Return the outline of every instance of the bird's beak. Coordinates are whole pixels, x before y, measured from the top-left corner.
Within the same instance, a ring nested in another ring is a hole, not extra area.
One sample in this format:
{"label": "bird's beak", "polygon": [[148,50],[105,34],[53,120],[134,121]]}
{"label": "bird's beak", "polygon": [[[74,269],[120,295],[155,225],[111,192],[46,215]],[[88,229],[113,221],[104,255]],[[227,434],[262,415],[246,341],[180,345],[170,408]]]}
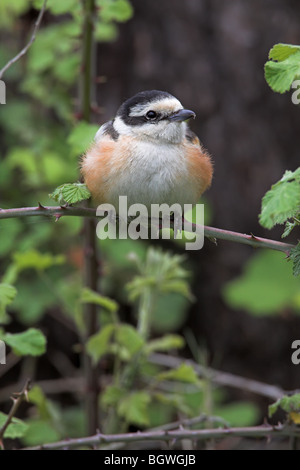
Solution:
{"label": "bird's beak", "polygon": [[196,116],[196,115],[193,111],[185,109],[181,109],[183,110],[180,110],[174,114],[170,116],[169,116],[168,120],[172,122],[182,122],[191,118],[195,118]]}

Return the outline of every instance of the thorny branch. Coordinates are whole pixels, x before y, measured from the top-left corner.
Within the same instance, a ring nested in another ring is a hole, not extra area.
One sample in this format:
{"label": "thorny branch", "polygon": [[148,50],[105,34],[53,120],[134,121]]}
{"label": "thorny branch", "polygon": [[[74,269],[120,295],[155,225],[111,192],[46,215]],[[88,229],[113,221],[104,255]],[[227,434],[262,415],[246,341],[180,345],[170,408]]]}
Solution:
{"label": "thorny branch", "polygon": [[26,398],[27,398],[27,394],[29,390],[30,382],[29,378],[25,384],[21,392],[13,394],[12,398],[13,402],[13,404],[8,415],[6,420],[2,427],[0,429],[0,445],[3,450],[3,444],[3,440],[4,434],[15,415],[22,401]]}
{"label": "thorny branch", "polygon": [[34,25],[33,31],[30,39],[26,46],[14,57],[8,61],[6,65],[0,70],[0,79],[1,79],[4,73],[16,62],[23,56],[25,55],[32,44],[35,41],[37,32],[39,28],[44,14],[46,9],[47,4],[47,0],[45,0]]}
{"label": "thorny branch", "polygon": [[300,429],[293,426],[288,426],[281,424],[274,426],[267,424],[259,426],[228,428],[207,429],[193,430],[181,429],[165,431],[140,432],[132,433],[110,435],[98,433],[96,435],[84,438],[68,439],[62,441],[24,449],[25,450],[45,450],[66,449],[82,447],[93,447],[103,444],[120,443],[129,443],[141,441],[172,441],[188,439],[191,440],[203,440],[219,438],[236,437],[244,437],[265,438],[277,436],[289,436],[300,437]]}
{"label": "thorny branch", "polygon": [[[44,206],[40,205],[36,207],[30,207],[6,209],[0,209],[0,219],[20,217],[39,216],[53,217],[57,220],[64,216],[96,217],[96,209],[90,208],[78,207]],[[278,241],[268,239],[240,233],[212,227],[204,226],[204,235],[209,239],[214,238],[249,245],[253,247],[268,248],[274,250],[283,252],[289,255],[290,251],[295,245],[285,243]],[[190,225],[194,233],[197,229],[197,224],[190,224]]]}

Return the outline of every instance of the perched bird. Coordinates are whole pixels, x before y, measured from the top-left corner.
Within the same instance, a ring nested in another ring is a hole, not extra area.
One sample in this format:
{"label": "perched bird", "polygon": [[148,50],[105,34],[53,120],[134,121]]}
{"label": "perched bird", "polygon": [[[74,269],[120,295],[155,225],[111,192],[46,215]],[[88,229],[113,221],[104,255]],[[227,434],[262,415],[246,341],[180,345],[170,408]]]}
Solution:
{"label": "perched bird", "polygon": [[117,209],[119,201],[119,196],[127,196],[128,206],[137,203],[144,204],[149,211],[151,204],[178,203],[182,208],[184,204],[196,204],[202,194],[211,184],[213,169],[210,157],[202,147],[197,137],[188,127],[186,121],[191,118],[195,118],[195,113],[190,110],[184,109],[180,101],[170,94],[163,91],[152,90],[141,92],[125,101],[120,107],[114,119],[102,125],[97,133],[93,144],[83,157],[81,163],[81,172],[95,204],[110,203]]}

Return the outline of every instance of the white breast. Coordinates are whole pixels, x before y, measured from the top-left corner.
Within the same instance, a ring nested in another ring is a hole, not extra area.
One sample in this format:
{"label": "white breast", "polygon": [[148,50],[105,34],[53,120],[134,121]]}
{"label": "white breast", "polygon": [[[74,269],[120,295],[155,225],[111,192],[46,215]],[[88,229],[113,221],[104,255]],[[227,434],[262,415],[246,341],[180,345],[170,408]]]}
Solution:
{"label": "white breast", "polygon": [[143,141],[132,139],[129,147],[128,142],[119,145],[125,147],[121,151],[130,156],[126,160],[121,167],[116,164],[120,157],[120,147],[116,149],[112,162],[109,178],[110,179],[108,201],[116,207],[118,207],[119,199],[120,195],[128,197],[128,205],[139,203],[146,205],[149,211],[151,204],[159,204],[166,203],[170,205],[174,203],[182,204],[195,204],[197,201],[197,193],[191,182],[185,157],[182,145],[156,143],[152,141],[143,140]]}

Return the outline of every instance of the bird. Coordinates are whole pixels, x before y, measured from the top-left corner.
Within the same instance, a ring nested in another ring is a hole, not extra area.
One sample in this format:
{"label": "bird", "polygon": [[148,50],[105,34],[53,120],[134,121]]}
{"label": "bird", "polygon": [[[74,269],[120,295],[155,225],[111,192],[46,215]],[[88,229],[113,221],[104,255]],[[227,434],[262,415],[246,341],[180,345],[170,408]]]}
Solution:
{"label": "bird", "polygon": [[148,90],[139,92],[122,103],[114,118],[101,126],[96,134],[93,142],[81,159],[81,172],[84,182],[91,193],[93,203],[97,206],[106,202],[118,208],[119,196],[127,196],[128,205],[143,204],[150,210],[152,204],[179,204],[181,208],[186,204],[195,205],[203,193],[211,184],[213,173],[212,159],[200,142],[196,134],[190,130],[186,121],[196,117],[195,112],[184,108],[178,99],[166,91]]}

